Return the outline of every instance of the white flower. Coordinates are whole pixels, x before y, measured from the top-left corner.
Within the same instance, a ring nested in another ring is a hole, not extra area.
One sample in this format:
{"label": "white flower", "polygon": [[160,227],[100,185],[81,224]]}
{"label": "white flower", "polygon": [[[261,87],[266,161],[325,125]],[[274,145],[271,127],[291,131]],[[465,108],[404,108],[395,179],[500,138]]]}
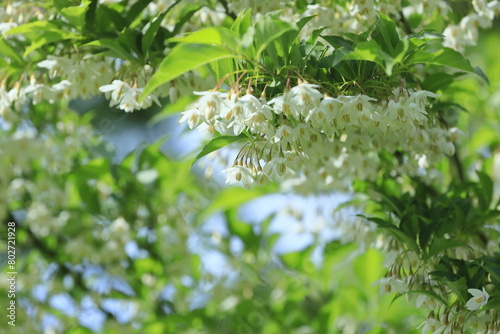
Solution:
{"label": "white flower", "polygon": [[[141,101],[143,102],[138,102],[139,106],[138,110],[139,109],[145,109],[151,107],[152,103],[155,102],[158,106],[162,106],[158,99],[158,97],[154,94],[149,94]],[[137,101],[139,101],[139,99],[143,92],[144,88],[132,88],[131,91]]]}
{"label": "white flower", "polygon": [[56,91],[58,97],[62,96],[69,97],[71,96],[71,90],[72,84],[71,82],[67,80],[64,80],[54,85],[53,84],[52,89]]}
{"label": "white flower", "polygon": [[277,114],[283,114],[289,117],[293,116],[296,120],[300,118],[300,113],[298,108],[295,102],[291,100],[291,96],[290,92],[286,92],[282,95],[274,98],[268,102],[269,105],[273,105],[273,111]]}
{"label": "white flower", "polygon": [[472,4],[477,14],[482,17],[483,21],[489,21],[493,20],[495,13],[489,5],[486,0],[472,0]]}
{"label": "white flower", "polygon": [[124,233],[127,233],[130,229],[129,225],[123,217],[118,217],[120,218],[115,219],[110,226],[110,231],[114,234],[120,235]]}
{"label": "white flower", "polygon": [[179,93],[175,86],[171,85],[169,89],[169,95],[170,103],[174,104],[177,101]]}
{"label": "white flower", "polygon": [[35,104],[39,103],[43,101],[47,101],[52,104],[55,101],[56,97],[56,93],[53,89],[52,87],[42,84],[37,84],[31,85],[30,83],[30,85],[26,87],[24,93],[33,98],[33,103]]}
{"label": "white flower", "polygon": [[227,94],[215,91],[197,92],[195,90],[194,94],[203,96],[199,100],[196,105],[198,108],[201,116],[207,125],[214,126],[217,118],[221,116],[221,108],[223,104],[222,98],[226,96]]}
{"label": "white flower", "polygon": [[181,117],[178,123],[182,123],[187,121],[189,128],[191,129],[195,128],[199,124],[201,120],[199,111],[197,108],[193,108],[183,112]]}
{"label": "white flower", "polygon": [[118,108],[125,111],[126,112],[131,112],[137,109],[141,109],[141,105],[139,102],[140,93],[137,88],[133,88],[123,94],[122,98],[119,104]]}
{"label": "white flower", "polygon": [[278,179],[284,175],[288,168],[286,164],[284,164],[288,162],[286,158],[282,157],[275,157],[264,166],[264,170],[266,174],[267,175],[271,175],[273,178]]}
{"label": "white flower", "polygon": [[426,334],[430,332],[434,333],[440,326],[441,328],[441,323],[437,320],[434,318],[429,318],[426,320],[420,325],[416,328],[422,328],[422,334]]}
{"label": "white flower", "polygon": [[468,289],[468,292],[473,296],[466,304],[466,308],[472,311],[480,309],[483,306],[487,303],[489,298],[489,294],[484,290],[484,287],[482,291],[477,289]]}
{"label": "white flower", "polygon": [[300,109],[302,116],[306,117],[310,111],[319,105],[322,95],[316,88],[319,87],[318,85],[302,83],[292,88],[289,93],[290,94],[295,105]]}
{"label": "white flower", "polygon": [[401,293],[406,291],[407,289],[407,285],[400,279],[398,279],[394,277],[384,277],[379,280],[373,283],[372,286],[374,286],[380,284],[380,292],[389,294],[393,292]]}
{"label": "white flower", "polygon": [[483,314],[482,316],[472,315],[471,317],[467,318],[467,322],[466,324],[467,328],[472,329],[475,333],[479,333],[485,329],[488,316],[487,316]]}
{"label": "white flower", "polygon": [[[294,129],[287,125],[284,124],[278,128],[275,133],[274,138],[273,138],[275,143],[280,142],[280,141],[286,143],[292,143],[296,138],[296,134],[294,130]],[[283,143],[282,146],[286,146]]]}
{"label": "white flower", "polygon": [[452,332],[452,326],[450,324],[446,324],[441,326],[434,331],[433,334],[451,334]]}
{"label": "white flower", "polygon": [[444,39],[443,46],[452,48],[459,51],[463,51],[464,48],[466,44],[466,35],[459,26],[455,25],[449,25],[443,32]]}
{"label": "white flower", "polygon": [[99,87],[100,91],[105,93],[107,98],[111,98],[110,102],[110,106],[113,106],[119,104],[123,96],[123,94],[129,91],[130,87],[128,84],[120,80],[115,80],[110,84]]}

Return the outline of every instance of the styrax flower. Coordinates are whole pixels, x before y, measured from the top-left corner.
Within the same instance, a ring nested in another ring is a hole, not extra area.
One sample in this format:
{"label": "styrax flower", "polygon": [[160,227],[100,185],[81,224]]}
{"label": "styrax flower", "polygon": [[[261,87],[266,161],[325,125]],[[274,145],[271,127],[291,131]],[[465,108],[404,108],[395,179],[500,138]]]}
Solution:
{"label": "styrax flower", "polygon": [[466,304],[466,308],[472,311],[480,309],[483,306],[487,303],[489,298],[489,294],[486,292],[484,288],[483,287],[482,291],[478,289],[468,289],[468,292],[473,296]]}

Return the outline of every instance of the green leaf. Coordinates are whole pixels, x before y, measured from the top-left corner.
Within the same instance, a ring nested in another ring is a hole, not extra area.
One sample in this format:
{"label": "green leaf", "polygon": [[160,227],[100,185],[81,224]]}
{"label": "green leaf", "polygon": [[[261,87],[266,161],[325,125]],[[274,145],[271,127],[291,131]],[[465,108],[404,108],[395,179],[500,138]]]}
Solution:
{"label": "green leaf", "polygon": [[18,26],[8,31],[5,35],[18,34],[22,34],[27,40],[32,41],[31,45],[26,49],[23,56],[26,57],[29,53],[46,44],[56,41],[67,39],[77,39],[81,37],[74,33],[68,32],[60,29],[55,25],[47,21],[37,21]]}
{"label": "green leaf", "polygon": [[468,287],[467,286],[465,277],[461,277],[459,280],[455,281],[445,281],[444,283],[458,296],[460,300],[464,303],[467,301],[467,291]]}
{"label": "green leaf", "polygon": [[354,50],[344,56],[344,60],[352,59],[355,60],[363,60],[375,62],[385,69],[388,75],[392,75],[392,67],[393,59],[388,53],[384,52],[379,44],[375,40],[371,40],[367,42],[362,42],[358,43]]}
{"label": "green leaf", "polygon": [[72,173],[72,174],[77,176],[86,180],[94,179],[98,179],[109,172],[109,161],[103,158],[99,159],[95,159],[90,161],[86,164],[77,167]]}
{"label": "green leaf", "polygon": [[237,33],[241,36],[243,36],[252,25],[252,23],[251,8],[241,12],[237,17],[233,23],[231,27],[231,30]]}
{"label": "green leaf", "polygon": [[475,66],[474,68],[474,72],[480,77],[489,85],[490,85],[490,82],[488,78],[484,72],[479,66]]}
{"label": "green leaf", "polygon": [[435,240],[430,244],[429,249],[428,256],[429,258],[434,256],[437,255],[443,251],[447,249],[459,247],[469,247],[467,244],[461,241],[453,239],[445,239],[441,238]]}
{"label": "green leaf", "polygon": [[481,187],[477,193],[480,204],[482,210],[486,210],[490,207],[493,197],[493,193],[494,185],[492,180],[489,175],[485,173],[480,171],[476,171],[477,176],[478,176]]}
{"label": "green leaf", "polygon": [[296,252],[290,253],[285,254],[280,256],[284,264],[289,267],[304,273],[307,273],[307,269],[311,268],[309,257],[312,250],[314,246],[309,246],[304,250]]}
{"label": "green leaf", "polygon": [[90,5],[91,1],[87,0],[83,0],[79,6],[69,6],[61,9],[60,11],[61,15],[65,18],[71,23],[81,32],[83,28],[85,23],[85,17]]}
{"label": "green leaf", "polygon": [[368,29],[368,30],[360,34],[350,33],[349,32],[343,33],[341,34],[349,38],[354,44],[355,45],[361,42],[365,42],[369,40],[368,39],[370,33],[370,29]]}
{"label": "green leaf", "polygon": [[297,29],[293,29],[289,31],[288,31],[281,36],[280,41],[281,46],[285,53],[287,57],[290,52],[291,47],[293,46],[294,42],[302,29],[306,24],[314,18],[314,16],[308,16],[300,19],[297,23]]}
{"label": "green leaf", "polygon": [[18,63],[23,63],[23,59],[19,55],[17,51],[10,45],[8,41],[6,41],[3,37],[1,38],[0,39],[0,55],[2,55],[5,57],[11,58],[13,60]]}
{"label": "green leaf", "polygon": [[234,82],[236,81],[235,74],[234,75],[235,69],[235,67],[234,60],[229,58],[225,58],[214,62],[209,65],[209,69],[213,72],[215,78],[222,78],[227,75],[231,73],[230,78]]}
{"label": "green leaf", "polygon": [[258,59],[262,53],[270,43],[285,33],[292,30],[297,28],[291,24],[269,16],[264,16],[256,23],[255,28],[255,43],[257,50],[255,55],[255,59]]}
{"label": "green leaf", "polygon": [[262,188],[255,188],[249,189],[243,188],[234,187],[230,188],[226,188],[217,194],[206,209],[200,214],[199,220],[203,220],[209,216],[213,213],[219,211],[225,211],[239,207],[243,204],[251,200],[266,194],[266,190]]}
{"label": "green leaf", "polygon": [[500,284],[500,266],[497,264],[487,264],[489,265],[484,265],[484,269],[489,273],[492,281],[497,288],[499,288]]}
{"label": "green leaf", "polygon": [[243,133],[238,136],[222,136],[212,139],[202,150],[196,157],[193,163],[193,164],[201,158],[208,154],[217,150],[232,143],[243,140],[248,140],[248,136]]}
{"label": "green leaf", "polygon": [[347,50],[351,51],[354,49],[352,41],[345,39],[339,36],[322,36],[322,40],[323,39],[337,50],[343,48],[347,49]]}
{"label": "green leaf", "polygon": [[492,310],[499,310],[500,308],[500,298],[494,298],[496,299],[491,298],[487,303],[487,304],[482,307],[481,310],[481,311]]}
{"label": "green leaf", "polygon": [[[92,4],[87,13],[86,17],[86,21],[85,32],[91,33],[96,30],[100,30],[115,31],[115,32],[122,31],[127,25],[125,19],[120,12],[111,7],[105,6],[99,6],[98,11],[92,11]],[[96,21],[99,24],[96,27]]]}
{"label": "green leaf", "polygon": [[35,21],[18,26],[9,30],[5,35],[21,34],[25,36],[27,39],[32,40],[36,39],[41,33],[49,31],[58,33],[62,35],[62,36],[66,36],[70,37],[75,36],[75,34],[62,30],[56,25],[50,22],[46,21]]}
{"label": "green leaf", "polygon": [[180,33],[181,30],[186,22],[188,22],[195,13],[202,8],[199,4],[193,3],[191,4],[187,2],[185,3],[184,3],[180,14],[177,16],[176,20],[176,24],[173,30],[169,36],[175,36]]}
{"label": "green leaf", "polygon": [[361,215],[357,216],[362,217],[376,224],[380,228],[386,230],[399,240],[402,244],[406,244],[410,249],[414,251],[418,254],[420,253],[420,249],[418,245],[414,239],[402,231],[394,225],[382,219],[375,217],[368,217]]}
{"label": "green leaf", "polygon": [[153,0],[139,0],[133,4],[127,12],[126,22],[127,20],[129,27],[133,22],[141,13],[152,1]]}
{"label": "green leaf", "polygon": [[146,85],[141,98],[143,98],[155,90],[159,86],[176,78],[184,73],[195,69],[201,66],[214,61],[225,58],[237,58],[238,56],[233,52],[213,45],[201,44],[188,44],[182,43],[173,48],[160,65],[158,70],[151,78]]}
{"label": "green leaf", "polygon": [[346,55],[350,54],[353,51],[346,48],[337,48],[332,54],[325,57],[319,61],[318,65],[323,68],[327,68],[334,67],[340,63],[344,59]]}
{"label": "green leaf", "polygon": [[26,48],[23,57],[27,57],[31,52],[43,46],[53,42],[60,41],[66,39],[75,39],[76,36],[71,38],[65,38],[65,36],[59,32],[47,31],[39,35],[39,37],[32,42],[29,47]]}
{"label": "green leaf", "polygon": [[162,111],[156,114],[148,121],[148,125],[153,125],[174,114],[185,110],[191,103],[195,102],[198,96],[186,94],[182,96],[174,103],[170,103],[166,104]]}
{"label": "green leaf", "polygon": [[415,52],[410,59],[410,63],[421,63],[435,65],[446,66],[465,71],[472,73],[476,73],[474,69],[471,65],[469,61],[465,58],[463,54],[450,48],[442,47],[442,46],[436,50],[429,50],[431,47],[428,45],[423,48]]}
{"label": "green leaf", "polygon": [[154,275],[161,276],[163,273],[163,267],[160,262],[150,257],[146,257],[148,258],[138,259],[134,261],[134,268],[139,276],[146,273],[150,273]]}
{"label": "green leaf", "polygon": [[371,248],[366,251],[366,252],[355,259],[353,265],[356,274],[359,279],[364,285],[369,286],[374,282],[384,275],[385,268],[382,265],[383,260],[382,256],[378,250]]}
{"label": "green leaf", "polygon": [[155,18],[152,20],[150,25],[146,32],[142,38],[141,42],[141,46],[142,50],[145,55],[149,53],[149,50],[156,34],[158,31],[163,20],[172,7],[171,5],[168,10],[160,14]]}
{"label": "green leaf", "polygon": [[[95,26],[97,8],[98,6],[98,1],[94,0],[91,0],[91,2],[85,15],[85,25],[84,30],[87,31],[93,31]],[[99,8],[100,12],[103,8],[107,9],[109,7],[105,6],[99,6]],[[110,10],[117,14],[115,10]],[[120,19],[121,19],[121,15],[118,15]]]}
{"label": "green leaf", "polygon": [[428,91],[436,92],[440,90],[445,90],[448,86],[454,82],[456,76],[454,75],[441,72],[439,72],[430,75],[426,77],[422,84],[422,88]]}
{"label": "green leaf", "polygon": [[386,16],[380,12],[380,16],[375,25],[375,29],[371,35],[372,39],[376,41],[383,51],[389,55],[393,55],[394,50],[400,39],[394,22]]}
{"label": "green leaf", "polygon": [[227,48],[237,50],[239,47],[239,36],[234,32],[224,27],[208,27],[203,29],[195,31],[184,37],[172,38],[168,40],[171,42],[187,43],[200,44],[212,44],[217,45],[223,48]]}
{"label": "green leaf", "polygon": [[112,56],[133,62],[135,62],[135,58],[123,47],[122,47],[118,41],[110,39],[103,39],[99,40],[96,40],[86,44],[83,46],[98,46],[109,50]]}
{"label": "green leaf", "polygon": [[259,247],[258,240],[259,239],[256,235],[253,230],[253,226],[251,224],[245,223],[239,220],[237,216],[238,210],[235,209],[242,203],[237,206],[234,206],[232,210],[228,210],[226,213],[227,226],[229,231],[232,235],[238,236],[245,244],[248,248],[252,248]]}
{"label": "green leaf", "polygon": [[[421,294],[429,296],[439,301],[444,305],[448,307],[448,302],[435,292],[431,290],[411,290],[413,291],[408,291],[404,293],[405,295],[414,294]],[[404,294],[400,295],[401,296]]]}

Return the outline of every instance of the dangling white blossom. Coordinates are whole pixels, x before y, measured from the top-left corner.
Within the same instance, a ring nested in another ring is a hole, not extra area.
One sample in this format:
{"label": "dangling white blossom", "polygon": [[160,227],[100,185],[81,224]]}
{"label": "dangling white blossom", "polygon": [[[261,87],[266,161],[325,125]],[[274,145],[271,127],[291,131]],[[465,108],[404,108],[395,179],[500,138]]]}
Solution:
{"label": "dangling white blossom", "polygon": [[132,87],[127,83],[120,80],[113,80],[113,83],[99,87],[99,90],[104,93],[109,100],[110,98],[110,106],[116,106],[120,109],[126,112],[131,112],[135,110],[144,109],[150,107],[154,101],[160,107],[160,103],[157,96],[153,94],[149,94],[140,102],[140,97],[144,89],[140,88]]}
{"label": "dangling white blossom", "polygon": [[482,291],[477,289],[468,289],[468,291],[473,297],[468,300],[466,304],[466,308],[472,311],[480,309],[483,306],[487,304],[489,298],[489,294],[486,292],[484,288],[483,287]]}

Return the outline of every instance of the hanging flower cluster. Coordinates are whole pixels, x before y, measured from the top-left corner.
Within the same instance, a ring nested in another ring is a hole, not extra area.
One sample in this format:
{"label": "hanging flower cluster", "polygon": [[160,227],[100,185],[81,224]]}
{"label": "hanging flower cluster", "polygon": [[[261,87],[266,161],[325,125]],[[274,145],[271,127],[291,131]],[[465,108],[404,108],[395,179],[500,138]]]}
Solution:
{"label": "hanging flower cluster", "polygon": [[[431,333],[461,333],[465,328],[473,329],[475,333],[486,334],[490,333],[495,334],[500,330],[500,322],[497,320],[499,313],[495,311],[488,315],[480,315],[475,312],[488,303],[489,295],[483,286],[482,290],[469,288],[468,292],[471,296],[465,306],[456,304],[449,308],[443,303],[452,292],[428,274],[438,264],[434,260],[428,259],[424,261],[414,252],[401,250],[397,251],[390,250],[383,264],[389,268],[387,275],[374,283],[373,285],[379,285],[381,294],[390,294],[394,293],[403,294],[413,291],[420,292],[415,299],[416,307],[429,311],[428,317],[418,326],[422,334]],[[386,244],[380,248],[394,247],[390,240],[382,238]]]}
{"label": "hanging flower cluster", "polygon": [[379,101],[367,95],[343,96],[332,97],[321,93],[317,85],[302,83],[267,102],[262,96],[260,99],[248,92],[242,97],[234,90],[228,93],[215,91],[198,93],[201,97],[193,108],[183,113],[180,122],[187,122],[190,128],[197,128],[201,131],[238,136],[244,131],[253,139],[239,153],[232,167],[227,170],[227,183],[234,184],[240,181],[248,188],[255,183],[262,184],[270,179],[277,180],[294,177],[313,179],[329,188],[332,184],[348,186],[346,181],[355,179],[374,180],[380,168],[379,152],[384,151],[401,155],[401,164],[393,168],[415,174],[420,168],[425,169],[443,157],[454,153],[454,142],[458,136],[458,129],[443,129],[436,120],[427,114],[428,98],[438,97],[433,92],[396,89],[389,98]]}
{"label": "hanging flower cluster", "polygon": [[46,100],[51,101],[65,97],[71,99],[77,97],[85,98],[95,94],[100,85],[108,81],[112,78],[112,72],[110,64],[106,61],[93,59],[75,59],[68,57],[61,57],[49,55],[47,59],[38,63],[38,68],[48,69],[48,76],[50,80],[59,79],[63,79],[54,85],[38,84],[34,84],[30,87],[28,87],[28,91],[33,92],[34,102],[41,100]]}
{"label": "hanging flower cluster", "polygon": [[458,25],[450,25],[443,31],[444,41],[443,45],[449,47],[453,48],[459,51],[464,51],[465,46],[472,46],[476,45],[479,35],[479,28],[488,29],[492,27],[494,18],[500,14],[500,1],[492,1],[488,2],[484,0],[473,0],[472,3],[474,11],[463,17]]}

